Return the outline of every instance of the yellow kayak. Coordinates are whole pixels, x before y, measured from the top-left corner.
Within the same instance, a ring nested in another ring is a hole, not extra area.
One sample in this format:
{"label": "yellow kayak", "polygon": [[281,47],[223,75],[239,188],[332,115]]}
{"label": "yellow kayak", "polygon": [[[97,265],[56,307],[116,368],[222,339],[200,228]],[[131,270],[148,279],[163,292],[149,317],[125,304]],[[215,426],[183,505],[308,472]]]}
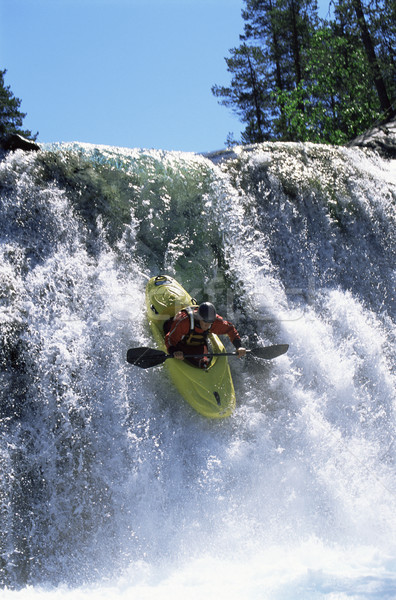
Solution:
{"label": "yellow kayak", "polygon": [[[226,418],[234,411],[236,402],[235,393],[227,357],[213,357],[207,369],[204,370],[194,366],[186,361],[171,359],[166,360],[165,365],[176,388],[185,399],[197,412],[206,417],[213,418]],[[146,304],[148,317],[155,340],[161,350],[166,351],[163,326],[166,321],[174,316],[183,308],[196,305],[195,301],[173,277],[160,275],[150,279],[146,288]],[[218,335],[210,334],[209,339],[212,353],[226,352],[225,348]]]}

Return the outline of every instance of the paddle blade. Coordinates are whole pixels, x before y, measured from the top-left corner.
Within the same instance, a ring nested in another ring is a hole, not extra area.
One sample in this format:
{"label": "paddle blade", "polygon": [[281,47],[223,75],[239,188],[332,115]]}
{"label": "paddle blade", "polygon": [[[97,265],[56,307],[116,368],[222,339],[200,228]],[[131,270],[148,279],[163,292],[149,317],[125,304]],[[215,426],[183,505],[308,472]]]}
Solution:
{"label": "paddle blade", "polygon": [[272,359],[277,357],[287,352],[289,345],[287,344],[281,344],[265,347],[259,347],[251,349],[250,353],[254,356],[265,359]]}
{"label": "paddle blade", "polygon": [[162,364],[167,359],[169,355],[162,351],[144,347],[138,348],[132,348],[127,351],[127,361],[135,366],[142,368],[149,368],[158,365]]}

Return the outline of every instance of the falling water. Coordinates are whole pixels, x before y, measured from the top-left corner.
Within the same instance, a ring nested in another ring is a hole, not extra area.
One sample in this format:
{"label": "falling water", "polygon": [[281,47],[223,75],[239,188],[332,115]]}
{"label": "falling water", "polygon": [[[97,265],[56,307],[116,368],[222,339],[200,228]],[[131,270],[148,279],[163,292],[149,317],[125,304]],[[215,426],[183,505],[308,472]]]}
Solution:
{"label": "falling water", "polygon": [[[50,145],[34,155],[16,150],[0,162],[1,210],[0,235],[1,480],[0,595],[4,599],[148,598],[308,600],[381,599],[396,597],[395,297],[396,179],[394,164],[370,151],[306,144],[268,143],[210,156],[69,144]],[[220,422],[201,418],[173,389],[162,366],[142,371],[125,362],[127,347],[153,344],[144,309],[144,293],[147,277],[161,273],[172,275],[198,300],[213,300],[219,312],[236,323],[246,346],[289,343],[289,353],[273,361],[229,359],[238,401],[234,415]]]}

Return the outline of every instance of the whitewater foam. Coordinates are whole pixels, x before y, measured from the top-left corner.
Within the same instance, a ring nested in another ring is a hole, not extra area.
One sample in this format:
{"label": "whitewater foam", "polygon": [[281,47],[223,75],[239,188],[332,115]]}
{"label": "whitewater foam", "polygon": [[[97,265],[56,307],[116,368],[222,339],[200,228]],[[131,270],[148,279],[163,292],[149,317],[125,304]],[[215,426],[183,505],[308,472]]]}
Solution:
{"label": "whitewater foam", "polygon": [[[1,162],[1,384],[1,572],[2,598],[178,598],[343,599],[393,598],[396,594],[396,532],[394,319],[395,259],[395,180],[391,164],[369,152],[306,145],[266,144],[238,152],[226,162],[188,154],[102,148],[76,144],[55,146],[32,157],[18,151]],[[221,423],[203,419],[179,398],[159,368],[143,371],[125,363],[127,347],[153,344],[143,309],[146,277],[161,272],[175,276],[198,299],[214,301],[219,311],[236,323],[247,346],[289,342],[289,353],[273,361],[230,361],[237,395],[237,408],[233,417]]]}

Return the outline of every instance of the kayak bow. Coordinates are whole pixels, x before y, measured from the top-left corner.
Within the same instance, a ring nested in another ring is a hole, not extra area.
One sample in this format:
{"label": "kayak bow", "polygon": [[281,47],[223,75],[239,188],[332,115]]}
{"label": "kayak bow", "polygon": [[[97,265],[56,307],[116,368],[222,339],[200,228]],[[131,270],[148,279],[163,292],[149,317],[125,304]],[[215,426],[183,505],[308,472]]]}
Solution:
{"label": "kayak bow", "polygon": [[[207,369],[203,370],[186,361],[166,359],[166,348],[164,340],[165,336],[163,326],[166,321],[173,317],[182,309],[188,306],[195,306],[196,302],[176,280],[168,276],[158,276],[150,279],[146,287],[146,306],[149,323],[155,339],[162,354],[161,359],[165,366],[174,385],[186,401],[199,413],[206,417],[213,418],[224,418],[232,414],[235,408],[235,393],[227,357],[214,356],[225,353],[225,348],[218,336],[209,334],[209,343],[213,356]],[[149,360],[154,360],[153,352],[157,352],[157,361],[159,356],[157,351],[153,350]],[[143,358],[138,366],[143,366],[145,359]],[[151,353],[145,353],[146,357]]]}

